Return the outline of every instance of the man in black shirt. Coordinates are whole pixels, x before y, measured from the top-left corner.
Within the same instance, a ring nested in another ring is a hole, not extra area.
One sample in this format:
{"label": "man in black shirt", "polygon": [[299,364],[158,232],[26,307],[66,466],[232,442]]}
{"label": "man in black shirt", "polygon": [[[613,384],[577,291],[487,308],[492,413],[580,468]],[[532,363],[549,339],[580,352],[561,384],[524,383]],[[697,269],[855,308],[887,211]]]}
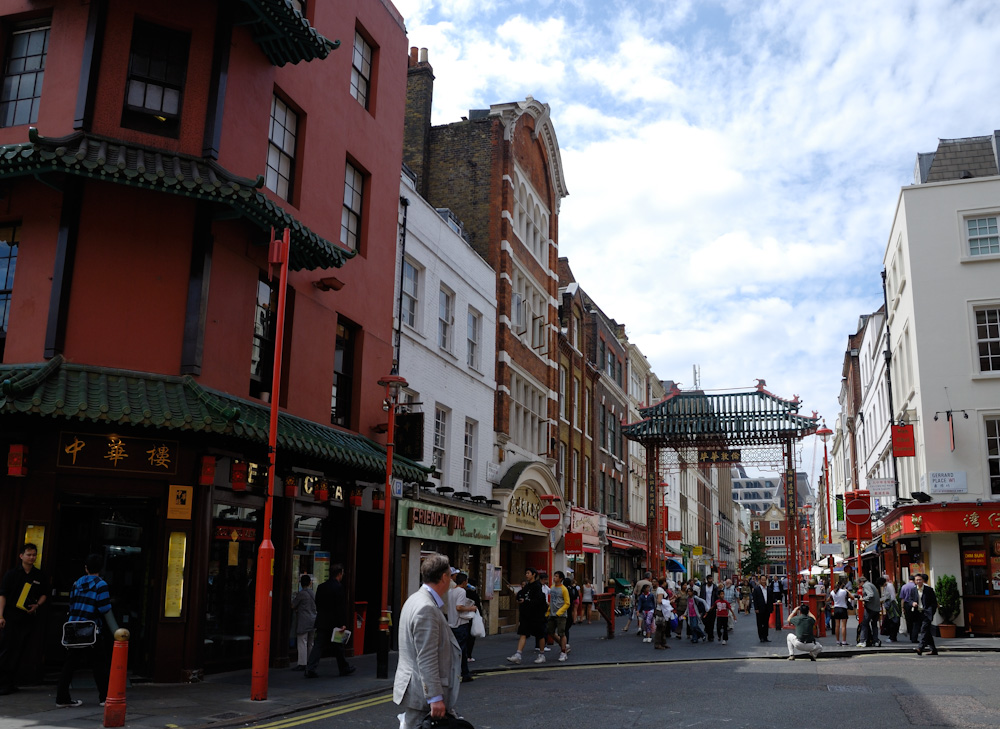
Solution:
{"label": "man in black shirt", "polygon": [[19,554],[21,564],[7,572],[0,583],[0,668],[0,695],[10,694],[17,690],[18,668],[29,637],[37,624],[38,610],[47,600],[47,584],[42,572],[33,566],[37,558],[37,546],[31,543],[26,543]]}
{"label": "man in black shirt", "polygon": [[336,564],[331,567],[331,577],[317,588],[315,598],[317,614],[315,623],[316,636],[313,648],[310,653],[305,673],[305,678],[318,678],[316,671],[326,645],[331,645],[338,665],[339,675],[346,676],[354,673],[356,669],[346,661],[344,653],[344,643],[330,641],[335,628],[346,629],[348,622],[347,593],[342,584],[344,569],[342,565]]}

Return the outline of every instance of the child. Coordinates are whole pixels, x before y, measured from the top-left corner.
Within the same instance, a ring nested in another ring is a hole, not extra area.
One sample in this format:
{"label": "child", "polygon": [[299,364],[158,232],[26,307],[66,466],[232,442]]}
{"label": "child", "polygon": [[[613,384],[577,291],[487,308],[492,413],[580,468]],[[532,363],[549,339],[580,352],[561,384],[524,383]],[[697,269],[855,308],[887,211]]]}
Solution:
{"label": "child", "polygon": [[[732,608],[729,602],[724,598],[722,592],[714,603],[716,611],[716,621],[717,633],[722,645],[726,645],[728,640],[728,626]],[[736,619],[733,615],[734,623]]]}

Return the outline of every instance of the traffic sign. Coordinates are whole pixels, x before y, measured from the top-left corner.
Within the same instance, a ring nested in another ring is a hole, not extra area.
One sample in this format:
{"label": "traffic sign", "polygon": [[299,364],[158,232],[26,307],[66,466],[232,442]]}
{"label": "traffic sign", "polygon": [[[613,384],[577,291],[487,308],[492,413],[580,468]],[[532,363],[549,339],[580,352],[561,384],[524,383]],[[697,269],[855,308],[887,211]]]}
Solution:
{"label": "traffic sign", "polygon": [[561,515],[558,508],[550,504],[542,508],[539,514],[539,521],[545,528],[552,529],[559,525]]}
{"label": "traffic sign", "polygon": [[846,503],[846,518],[849,523],[856,525],[861,525],[870,521],[871,515],[871,509],[869,499],[855,498]]}

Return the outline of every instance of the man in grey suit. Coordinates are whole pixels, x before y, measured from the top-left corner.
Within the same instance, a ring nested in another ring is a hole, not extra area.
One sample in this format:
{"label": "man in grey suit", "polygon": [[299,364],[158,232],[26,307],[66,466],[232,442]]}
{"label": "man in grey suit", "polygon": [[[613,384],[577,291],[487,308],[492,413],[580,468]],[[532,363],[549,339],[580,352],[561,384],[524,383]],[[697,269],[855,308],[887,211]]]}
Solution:
{"label": "man in grey suit", "polygon": [[406,600],[400,615],[398,636],[399,654],[394,683],[393,701],[405,710],[399,716],[401,729],[414,729],[428,713],[435,719],[443,718],[447,712],[454,715],[460,687],[461,650],[443,610],[451,581],[449,561],[446,556],[434,553],[423,560],[420,570],[422,586]]}

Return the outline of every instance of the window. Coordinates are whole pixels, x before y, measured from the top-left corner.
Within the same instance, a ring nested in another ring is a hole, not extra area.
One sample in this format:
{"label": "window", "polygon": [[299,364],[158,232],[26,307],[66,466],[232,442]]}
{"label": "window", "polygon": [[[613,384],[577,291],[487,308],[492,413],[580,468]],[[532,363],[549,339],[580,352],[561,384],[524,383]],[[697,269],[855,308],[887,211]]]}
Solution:
{"label": "window", "polygon": [[988,469],[991,492],[992,495],[1000,495],[1000,418],[994,418],[986,420],[986,432],[988,463]]}
{"label": "window", "polygon": [[263,395],[270,392],[272,385],[272,378],[275,338],[274,325],[274,313],[277,307],[277,285],[273,286],[262,273],[258,281],[254,320],[254,327],[251,354],[251,373],[250,396],[268,399]]}
{"label": "window", "polygon": [[606,409],[602,407],[599,410],[599,424],[598,428],[599,438],[599,444],[601,448],[607,448],[608,444],[607,442]]}
{"label": "window", "polygon": [[122,126],[172,137],[178,137],[190,42],[190,34],[137,20],[133,26]]}
{"label": "window", "polygon": [[584,456],[583,463],[582,485],[583,484],[581,497],[578,502],[579,505],[589,508],[590,498],[590,460],[589,456]]}
{"label": "window", "polygon": [[995,254],[1000,254],[1000,234],[998,230],[997,217],[967,219],[969,255],[973,256]]}
{"label": "window", "polygon": [[265,179],[266,187],[286,201],[291,201],[298,123],[298,116],[289,106],[276,96],[272,97],[268,152]]}
{"label": "window", "polygon": [[[769,529],[772,531],[776,531],[780,529],[780,522],[776,521],[769,521]],[[755,498],[759,498],[759,497],[755,495]]]}
{"label": "window", "polygon": [[331,404],[331,423],[344,427],[351,427],[352,421],[353,385],[355,366],[355,347],[357,335],[355,326],[343,320],[339,320],[337,326],[333,384]]}
{"label": "window", "polygon": [[475,470],[475,457],[476,435],[477,425],[474,421],[466,420],[465,425],[463,456],[463,475],[462,482],[463,490],[467,492],[471,492],[474,484]]}
{"label": "window", "polygon": [[404,259],[402,265],[401,316],[402,323],[406,324],[411,327],[416,327],[417,304],[419,299],[419,271],[410,261]]}
{"label": "window", "polygon": [[454,299],[450,291],[443,288],[439,292],[438,333],[438,344],[440,348],[450,351],[452,342],[452,326],[454,321],[453,308]]}
{"label": "window", "polygon": [[752,530],[755,531],[760,531],[760,522],[758,521],[754,521],[753,523]]}
{"label": "window", "polygon": [[432,455],[432,466],[439,472],[443,474],[446,454],[447,432],[447,423],[448,415],[447,411],[439,407],[435,407],[434,437]]}
{"label": "window", "polygon": [[0,95],[0,126],[6,127],[33,123],[37,122],[40,99],[46,62],[50,24],[47,20],[43,25],[36,24],[15,29],[10,36],[5,61],[2,95]]}
{"label": "window", "polygon": [[572,404],[572,420],[574,427],[578,429],[580,428],[579,412],[580,382],[579,378],[573,377]]}
{"label": "window", "polygon": [[766,536],[765,539],[765,546],[785,546],[785,536]]}
{"label": "window", "polygon": [[579,451],[576,449],[572,449],[567,492],[570,499],[577,503],[581,503],[576,493],[577,479],[579,464]]}
{"label": "window", "polygon": [[480,365],[479,360],[479,349],[481,329],[481,316],[474,310],[470,308],[468,311],[467,326],[467,365],[471,368],[478,370]]}
{"label": "window", "polygon": [[602,472],[599,479],[599,508],[601,512],[606,514],[609,513],[606,502],[606,474]]}
{"label": "window", "polygon": [[559,380],[558,384],[559,388],[559,415],[561,420],[566,420],[567,412],[567,373],[566,368],[560,366],[559,371]]}
{"label": "window", "polygon": [[341,235],[340,242],[350,250],[358,250],[361,226],[363,197],[364,175],[348,161],[345,168],[345,177],[344,200],[342,215]]}
{"label": "window", "polygon": [[1000,372],[1000,308],[976,309],[976,331],[980,372]]}
{"label": "window", "polygon": [[540,455],[548,452],[548,399],[544,391],[526,378],[515,372],[511,374],[511,382],[510,386],[512,405],[510,409],[510,434],[513,442],[529,452]]}
{"label": "window", "polygon": [[355,35],[352,60],[351,83],[351,93],[365,109],[369,109],[369,92],[373,51],[371,45],[356,31]]}
{"label": "window", "polygon": [[17,257],[19,238],[19,226],[15,225],[0,226],[0,360],[2,362],[8,328],[11,300]]}
{"label": "window", "polygon": [[583,403],[583,411],[584,431],[586,436],[590,438],[591,434],[590,409],[589,405],[591,397],[591,392],[590,388],[586,388]]}
{"label": "window", "polygon": [[566,484],[568,483],[567,474],[567,453],[565,443],[560,442],[558,446],[558,474],[564,494],[566,493]]}
{"label": "window", "polygon": [[579,317],[574,315],[573,320],[572,343],[575,349],[579,351],[581,348],[581,321]]}

